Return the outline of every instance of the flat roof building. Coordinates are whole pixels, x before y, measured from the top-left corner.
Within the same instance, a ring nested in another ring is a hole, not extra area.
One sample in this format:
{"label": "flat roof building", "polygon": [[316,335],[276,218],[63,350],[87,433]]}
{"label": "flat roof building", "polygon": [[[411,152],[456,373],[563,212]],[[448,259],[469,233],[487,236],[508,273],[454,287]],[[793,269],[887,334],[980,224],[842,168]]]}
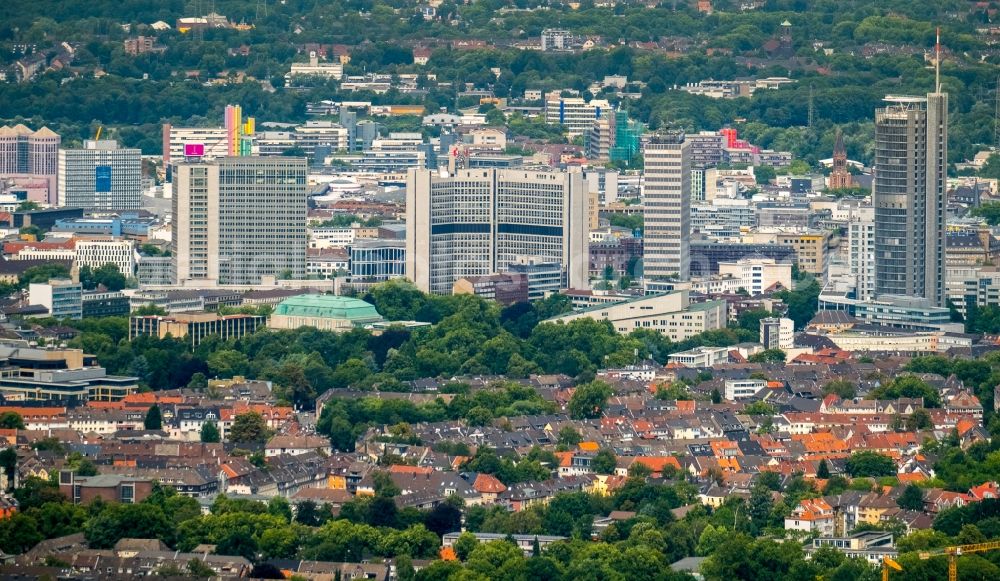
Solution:
{"label": "flat roof building", "polygon": [[411,170],[407,179],[406,274],[422,291],[448,295],[457,280],[464,277],[481,276],[502,272],[526,256],[540,262],[558,262],[562,268],[563,287],[584,288],[587,284],[588,245],[587,228],[587,190],[581,172],[557,172],[504,169],[459,170],[453,177],[426,170]]}
{"label": "flat roof building", "polygon": [[726,301],[710,301],[699,303],[690,303],[687,290],[680,290],[669,293],[649,295],[636,299],[610,304],[599,305],[553,318],[548,322],[568,322],[582,318],[610,321],[617,332],[627,333],[640,328],[659,331],[674,341],[683,340],[706,331],[723,328],[728,322]]}
{"label": "flat roof building", "polygon": [[280,276],[295,279],[305,279],[307,206],[306,161],[303,157],[221,157],[215,160],[193,163],[186,162],[175,165],[171,251],[176,283],[181,285],[204,284],[260,284],[264,276]]}
{"label": "flat roof building", "polygon": [[106,370],[98,365],[96,358],[77,349],[36,348],[19,341],[6,341],[0,344],[0,392],[7,400],[40,401],[65,401],[81,403],[88,401],[118,401],[137,390],[138,377],[107,376]]}
{"label": "flat roof building", "polygon": [[948,95],[938,90],[924,97],[887,96],[886,107],[875,109],[875,174],[872,197],[875,208],[875,294],[902,295],[926,298],[939,307],[946,307],[945,280],[946,187],[948,158]]}
{"label": "flat roof building", "polygon": [[177,339],[186,339],[194,348],[209,336],[216,336],[223,341],[230,339],[237,339],[253,333],[266,325],[266,317],[245,314],[221,315],[214,313],[179,313],[169,316],[134,316],[130,318],[129,335],[130,340],[140,336],[150,336],[162,339],[169,335]]}
{"label": "flat roof building", "polygon": [[644,160],[643,193],[644,225],[643,272],[645,277],[652,279],[674,278],[687,281],[690,277],[691,192],[690,185],[691,172],[690,149],[683,132],[671,131],[657,134],[651,137],[643,149]]}
{"label": "flat roof building", "polygon": [[132,210],[142,208],[142,182],[141,149],[120,148],[117,142],[112,140],[84,141],[84,149],[60,149],[58,155],[58,205],[93,210]]}
{"label": "flat roof building", "polygon": [[82,301],[82,287],[80,283],[67,279],[52,279],[45,283],[30,283],[29,288],[29,304],[44,306],[48,311],[50,316],[56,318],[81,319],[83,314]]}

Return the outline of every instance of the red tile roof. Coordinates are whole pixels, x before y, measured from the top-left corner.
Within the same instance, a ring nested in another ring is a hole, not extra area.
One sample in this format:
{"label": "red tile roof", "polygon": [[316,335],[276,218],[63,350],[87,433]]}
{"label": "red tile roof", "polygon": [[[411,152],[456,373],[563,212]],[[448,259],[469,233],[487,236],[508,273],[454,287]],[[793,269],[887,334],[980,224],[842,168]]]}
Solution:
{"label": "red tile roof", "polygon": [[473,485],[474,489],[482,494],[499,494],[506,491],[507,487],[495,477],[491,475],[483,473],[479,473]]}

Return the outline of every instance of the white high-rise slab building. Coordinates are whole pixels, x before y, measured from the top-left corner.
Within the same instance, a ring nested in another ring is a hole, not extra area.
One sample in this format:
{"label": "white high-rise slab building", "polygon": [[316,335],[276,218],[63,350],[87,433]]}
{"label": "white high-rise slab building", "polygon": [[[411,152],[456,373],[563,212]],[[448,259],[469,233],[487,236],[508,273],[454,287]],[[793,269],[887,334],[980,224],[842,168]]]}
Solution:
{"label": "white high-rise slab building", "polygon": [[875,233],[874,208],[859,208],[857,213],[853,214],[848,223],[848,241],[849,249],[848,258],[850,275],[855,279],[857,299],[865,301],[872,300],[875,296]]}
{"label": "white high-rise slab building", "polygon": [[588,280],[587,186],[580,171],[558,172],[505,169],[463,169],[452,175],[426,170],[409,170],[407,183],[406,276],[425,292],[449,294],[458,278],[503,272],[524,257],[558,261],[563,267],[564,287],[585,288]]}
{"label": "white high-rise slab building", "polygon": [[651,136],[644,147],[643,201],[644,213],[644,239],[643,268],[644,276],[648,279],[676,278],[680,280],[688,280],[690,273],[691,192],[690,184],[691,174],[690,149],[682,131],[665,131]]}
{"label": "white high-rise slab building", "polygon": [[136,210],[142,207],[142,183],[141,150],[121,148],[115,140],[84,141],[84,149],[60,149],[58,156],[58,205],[83,208],[89,210]]}
{"label": "white high-rise slab building", "polygon": [[209,161],[176,164],[174,177],[172,254],[174,259],[175,281],[179,284],[217,284],[244,285],[259,284],[264,276],[298,279],[305,278],[307,198],[306,172],[307,164],[305,158],[287,157],[268,158],[246,156],[217,158]]}

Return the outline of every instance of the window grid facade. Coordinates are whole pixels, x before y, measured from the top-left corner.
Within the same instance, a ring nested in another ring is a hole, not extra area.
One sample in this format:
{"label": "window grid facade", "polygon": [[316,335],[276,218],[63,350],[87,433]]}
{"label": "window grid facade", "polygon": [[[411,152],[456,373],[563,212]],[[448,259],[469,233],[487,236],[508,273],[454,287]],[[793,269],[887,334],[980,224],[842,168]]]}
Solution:
{"label": "window grid facade", "polygon": [[226,157],[204,163],[178,164],[174,207],[173,257],[177,283],[200,280],[239,285],[259,284],[263,276],[305,278],[307,197],[305,158]]}
{"label": "window grid facade", "polygon": [[522,257],[556,261],[562,265],[564,284],[584,285],[586,281],[587,249],[586,227],[587,215],[585,186],[580,172],[537,172],[509,169],[468,169],[448,178],[425,170],[411,170],[408,180],[406,274],[424,291],[449,294],[458,279],[502,272]]}
{"label": "window grid facade", "polygon": [[690,145],[686,142],[684,133],[670,131],[653,136],[644,148],[644,171],[643,196],[644,218],[644,246],[643,271],[646,278],[657,279],[676,277],[682,281],[690,278],[691,191],[690,184],[691,174]]}

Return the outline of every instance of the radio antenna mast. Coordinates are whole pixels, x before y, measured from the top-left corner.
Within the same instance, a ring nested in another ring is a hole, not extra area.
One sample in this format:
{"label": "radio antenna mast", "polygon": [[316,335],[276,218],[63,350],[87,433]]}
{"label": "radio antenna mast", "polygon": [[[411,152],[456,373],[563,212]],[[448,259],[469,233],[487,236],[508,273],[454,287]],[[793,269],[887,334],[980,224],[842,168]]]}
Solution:
{"label": "radio antenna mast", "polygon": [[940,27],[937,27],[936,32],[935,61],[935,92],[939,94],[941,90],[940,77]]}

